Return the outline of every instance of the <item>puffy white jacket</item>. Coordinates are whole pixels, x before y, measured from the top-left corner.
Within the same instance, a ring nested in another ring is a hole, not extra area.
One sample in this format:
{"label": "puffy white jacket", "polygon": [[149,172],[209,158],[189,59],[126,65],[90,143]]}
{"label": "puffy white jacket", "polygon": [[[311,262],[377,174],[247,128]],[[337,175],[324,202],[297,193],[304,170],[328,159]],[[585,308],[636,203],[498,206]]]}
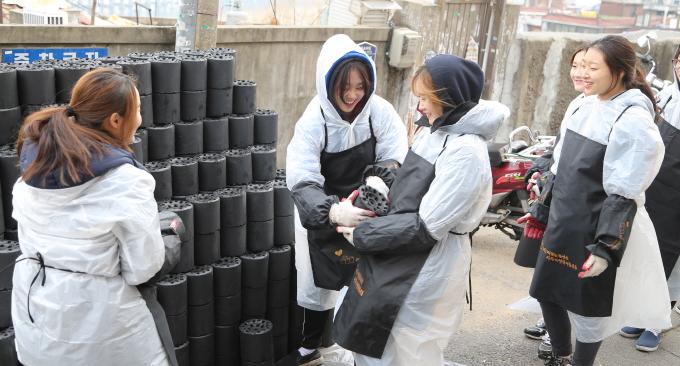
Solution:
{"label": "puffy white jacket", "polygon": [[[491,201],[492,179],[486,141],[493,139],[503,121],[509,114],[508,108],[500,103],[480,100],[479,104],[472,109],[455,124],[442,127],[432,133],[429,128],[421,130],[416,136],[412,149],[417,154],[435,165],[435,177],[421,202],[418,213],[432,238],[437,240],[398,313],[381,359],[355,354],[356,364],[360,366],[415,365],[430,366],[443,365],[443,349],[460,323],[465,303],[465,291],[471,258],[470,240],[468,235],[456,235],[450,232],[466,233],[475,229],[479,224]],[[446,149],[442,150],[446,140]]]}
{"label": "puffy white jacket", "polygon": [[[31,283],[41,268],[36,260],[23,260],[16,263],[13,280],[12,314],[19,360],[26,365],[74,366],[139,365],[169,365],[150,312],[135,286],[145,282],[158,272],[164,261],[164,249],[153,191],[156,183],[150,174],[129,164],[125,164],[81,185],[62,189],[41,189],[30,186],[19,179],[13,189],[13,217],[17,220],[21,254],[20,258],[36,258],[39,252],[48,266],[39,276],[31,288]],[[29,317],[29,304],[34,323]]]}

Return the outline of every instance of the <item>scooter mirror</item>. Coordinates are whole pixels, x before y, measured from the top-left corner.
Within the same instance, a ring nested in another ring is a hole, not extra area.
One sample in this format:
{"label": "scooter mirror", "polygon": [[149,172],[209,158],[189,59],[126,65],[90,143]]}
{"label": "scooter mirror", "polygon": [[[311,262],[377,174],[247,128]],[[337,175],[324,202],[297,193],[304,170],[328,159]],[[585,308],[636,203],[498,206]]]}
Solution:
{"label": "scooter mirror", "polygon": [[647,34],[644,35],[639,37],[636,42],[639,47],[645,47],[649,39],[648,38]]}

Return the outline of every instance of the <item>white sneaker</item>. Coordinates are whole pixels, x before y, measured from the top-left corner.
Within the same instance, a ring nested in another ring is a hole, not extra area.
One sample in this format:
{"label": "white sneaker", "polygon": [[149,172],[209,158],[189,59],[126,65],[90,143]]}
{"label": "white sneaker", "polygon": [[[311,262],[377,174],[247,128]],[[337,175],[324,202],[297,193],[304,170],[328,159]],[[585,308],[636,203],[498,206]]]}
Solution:
{"label": "white sneaker", "polygon": [[541,317],[537,322],[536,325],[536,327],[541,328],[546,328],[545,321],[544,323],[544,318]]}

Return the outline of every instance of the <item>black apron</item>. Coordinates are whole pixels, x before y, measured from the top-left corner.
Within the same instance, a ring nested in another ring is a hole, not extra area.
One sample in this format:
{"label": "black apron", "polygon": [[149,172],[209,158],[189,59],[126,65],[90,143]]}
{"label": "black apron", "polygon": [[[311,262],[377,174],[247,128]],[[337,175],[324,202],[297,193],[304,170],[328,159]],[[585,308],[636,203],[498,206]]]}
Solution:
{"label": "black apron", "polygon": [[[431,248],[418,252],[406,254],[392,253],[363,256],[335,319],[333,329],[333,340],[344,348],[360,354],[375,358],[381,358],[393,325],[404,301],[430,253]],[[435,165],[410,150],[398,171],[389,193],[391,205],[389,214],[418,212],[422,199],[429,189],[431,183],[435,176]],[[446,147],[447,136],[439,156]]]}
{"label": "black apron", "polygon": [[[308,238],[310,258],[315,285],[320,288],[338,290],[350,283],[360,256],[355,248],[347,242],[343,235],[336,232],[334,226],[318,230],[308,230]],[[363,181],[363,173],[366,167],[373,164],[376,158],[375,149],[377,141],[373,131],[371,118],[369,117],[370,138],[359,144],[344,151],[332,153],[326,151],[328,143],[328,133],[324,115],[322,110],[324,121],[325,143],[320,157],[321,173],[325,177],[324,192],[328,195],[335,195],[341,198],[347,197],[351,192],[359,188]]]}
{"label": "black apron", "polygon": [[[576,276],[590,253],[586,246],[595,243],[595,236],[601,209],[607,196],[603,186],[603,164],[607,146],[589,139],[567,128],[562,147],[558,173],[555,177],[549,217],[530,289],[531,296],[543,302],[551,302],[579,315],[590,317],[606,317],[611,316],[616,275],[616,266],[611,265],[599,276],[581,279]],[[614,123],[623,115],[624,110]]]}
{"label": "black apron", "polygon": [[176,355],[174,345],[165,312],[157,299],[157,293],[155,285],[143,284],[145,285],[138,285],[137,288],[145,301],[154,321],[157,330],[159,334],[162,345],[168,357],[169,364],[172,366],[178,366],[179,364]]}
{"label": "black apron", "polygon": [[665,146],[665,155],[659,172],[651,185],[646,192],[646,208],[655,228],[660,248],[663,248],[663,252],[669,252],[680,255],[680,131],[669,123],[662,119],[659,125],[659,130]]}

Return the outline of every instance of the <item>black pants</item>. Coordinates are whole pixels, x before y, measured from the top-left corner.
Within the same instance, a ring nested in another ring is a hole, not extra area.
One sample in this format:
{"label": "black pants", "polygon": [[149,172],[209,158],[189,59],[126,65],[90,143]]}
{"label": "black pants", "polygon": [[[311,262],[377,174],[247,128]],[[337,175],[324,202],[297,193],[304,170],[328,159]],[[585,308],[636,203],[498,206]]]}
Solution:
{"label": "black pants", "polygon": [[677,263],[680,254],[673,251],[666,250],[660,246],[660,250],[664,269],[667,280],[669,278],[674,268]]}
{"label": "black pants", "polygon": [[316,349],[321,347],[326,325],[330,316],[332,316],[333,310],[321,311],[316,311],[303,308],[304,312],[302,331],[303,338],[302,339],[302,347],[309,349]]}
{"label": "black pants", "polygon": [[[567,310],[556,304],[548,302],[539,302],[540,304],[544,319],[551,341],[553,353],[558,356],[567,356],[572,353],[571,332],[571,326]],[[577,340],[572,363],[573,366],[592,366],[600,346],[602,342],[588,343],[584,343]]]}

